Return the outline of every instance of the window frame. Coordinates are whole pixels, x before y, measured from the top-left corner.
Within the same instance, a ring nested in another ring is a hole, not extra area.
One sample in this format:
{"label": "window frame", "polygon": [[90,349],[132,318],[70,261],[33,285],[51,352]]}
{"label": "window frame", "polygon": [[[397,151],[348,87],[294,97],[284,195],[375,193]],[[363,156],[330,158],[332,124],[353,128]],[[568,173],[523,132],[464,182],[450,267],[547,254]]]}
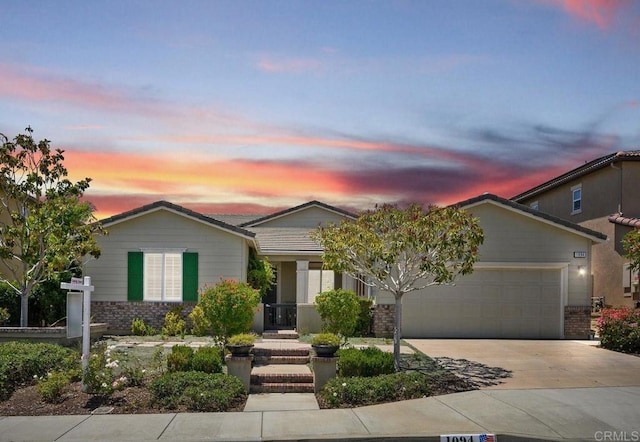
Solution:
{"label": "window frame", "polygon": [[[583,208],[583,199],[582,184],[578,184],[578,185],[571,187],[571,215],[573,215],[581,213]],[[579,195],[576,199],[576,192]],[[577,208],[576,206],[577,203]]]}

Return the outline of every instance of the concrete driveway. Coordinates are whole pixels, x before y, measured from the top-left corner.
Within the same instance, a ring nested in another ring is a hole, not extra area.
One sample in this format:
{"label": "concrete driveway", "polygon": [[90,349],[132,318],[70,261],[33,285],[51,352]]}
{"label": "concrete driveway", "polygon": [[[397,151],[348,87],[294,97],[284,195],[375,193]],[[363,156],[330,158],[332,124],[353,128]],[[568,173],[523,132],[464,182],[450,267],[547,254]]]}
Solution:
{"label": "concrete driveway", "polygon": [[493,389],[571,388],[640,386],[640,357],[618,353],[600,348],[597,341],[533,340],[438,339],[437,339],[407,339],[409,344],[430,357],[447,357],[455,359],[466,359],[494,367],[498,367],[512,371],[512,377],[504,379],[501,384],[486,388]]}

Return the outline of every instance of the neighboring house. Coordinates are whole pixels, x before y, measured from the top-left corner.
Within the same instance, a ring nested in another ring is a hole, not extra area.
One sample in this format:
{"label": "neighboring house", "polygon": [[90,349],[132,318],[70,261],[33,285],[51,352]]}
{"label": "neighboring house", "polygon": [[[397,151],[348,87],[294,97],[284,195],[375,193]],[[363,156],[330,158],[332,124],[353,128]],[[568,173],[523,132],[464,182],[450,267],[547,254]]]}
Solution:
{"label": "neighboring house", "polygon": [[[329,221],[338,222],[354,215],[331,206],[315,201],[265,217],[258,217],[219,215],[207,216],[165,201],[160,201],[102,220],[102,224],[108,231],[108,235],[98,238],[102,252],[99,260],[92,260],[85,265],[84,274],[91,276],[95,290],[92,296],[92,313],[95,321],[108,323],[113,331],[128,331],[134,318],[141,318],[158,329],[166,312],[177,303],[182,303],[187,314],[198,300],[198,290],[206,284],[215,285],[221,278],[246,281],[249,249],[253,248],[260,257],[267,257],[276,269],[277,283],[273,291],[267,296],[264,317],[257,318],[256,328],[296,328],[297,305],[312,305],[316,294],[335,287],[358,288],[352,279],[321,269],[321,248],[309,238],[308,232]],[[315,327],[319,321],[314,312],[301,312],[305,320]]]}
{"label": "neighboring house", "polygon": [[640,290],[638,284],[638,274],[630,272],[621,243],[622,237],[632,229],[640,227],[640,150],[614,153],[594,160],[512,198],[514,201],[606,234],[610,240],[593,248],[592,264],[593,298],[604,297],[605,304],[616,306],[631,306],[640,299]]}
{"label": "neighboring house", "polygon": [[[606,236],[556,217],[550,216],[491,194],[486,194],[455,204],[478,218],[486,240],[479,248],[479,259],[472,274],[459,277],[454,285],[432,286],[421,291],[411,292],[403,297],[403,337],[466,338],[525,338],[530,339],[587,338],[590,330],[590,262],[589,257],[592,244],[606,241]],[[376,299],[378,309],[386,308],[392,317],[394,299],[390,294],[378,293]]]}
{"label": "neighboring house", "polygon": [[[155,327],[161,326],[165,314],[172,306],[183,305],[187,313],[197,303],[199,287],[215,284],[221,277],[246,281],[249,251],[252,247],[261,258],[267,256],[276,269],[277,281],[273,291],[267,296],[254,324],[257,331],[275,328],[296,328],[302,332],[319,331],[319,319],[312,304],[317,293],[339,287],[355,290],[361,297],[370,294],[363,285],[346,276],[322,269],[321,249],[309,236],[309,232],[321,224],[356,218],[352,213],[315,201],[263,217],[220,215],[207,216],[167,202],[161,201],[101,221],[110,234],[99,238],[102,256],[86,265],[84,274],[91,276],[94,287],[92,313],[96,321],[109,323],[113,332],[129,330],[132,319],[139,317]],[[590,272],[591,244],[606,240],[604,235],[492,195],[484,195],[459,204],[478,217],[485,232],[485,242],[480,249],[480,259],[473,274],[460,279],[455,286],[427,288],[423,293],[411,293],[404,297],[403,331],[406,337],[586,338],[589,332],[591,279],[581,274]],[[393,297],[377,292],[374,325],[377,336],[392,333]]]}

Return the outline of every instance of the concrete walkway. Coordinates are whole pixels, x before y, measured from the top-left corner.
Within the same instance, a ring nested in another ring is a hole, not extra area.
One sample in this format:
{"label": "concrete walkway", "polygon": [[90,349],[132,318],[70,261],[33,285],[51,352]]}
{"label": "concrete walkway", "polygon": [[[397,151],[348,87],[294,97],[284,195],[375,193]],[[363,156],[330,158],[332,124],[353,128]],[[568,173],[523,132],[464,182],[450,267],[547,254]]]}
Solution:
{"label": "concrete walkway", "polygon": [[432,356],[468,359],[513,370],[513,376],[502,385],[487,389],[353,409],[315,410],[246,411],[241,413],[198,413],[139,415],[48,416],[42,417],[0,417],[0,441],[89,441],[154,440],[197,441],[208,440],[253,441],[315,440],[330,439],[439,441],[442,434],[496,434],[499,441],[548,440],[640,440],[640,358],[611,352],[579,342],[565,341],[411,340],[410,344]]}

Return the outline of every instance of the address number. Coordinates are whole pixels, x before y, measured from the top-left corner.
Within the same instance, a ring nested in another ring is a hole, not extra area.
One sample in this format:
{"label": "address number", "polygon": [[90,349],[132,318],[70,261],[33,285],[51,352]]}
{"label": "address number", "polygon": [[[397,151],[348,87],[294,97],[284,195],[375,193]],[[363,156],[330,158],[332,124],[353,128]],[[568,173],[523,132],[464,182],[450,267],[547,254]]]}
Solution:
{"label": "address number", "polygon": [[454,434],[450,435],[440,435],[440,442],[495,442],[498,440],[494,434]]}

